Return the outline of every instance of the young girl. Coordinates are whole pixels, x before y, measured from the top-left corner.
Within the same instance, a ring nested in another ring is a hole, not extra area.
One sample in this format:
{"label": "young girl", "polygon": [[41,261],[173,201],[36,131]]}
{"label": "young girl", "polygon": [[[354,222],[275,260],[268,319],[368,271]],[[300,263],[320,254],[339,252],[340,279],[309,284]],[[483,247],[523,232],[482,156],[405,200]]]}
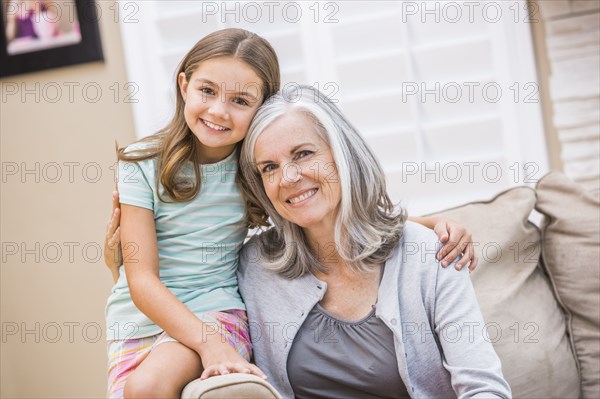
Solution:
{"label": "young girl", "polygon": [[239,251],[247,233],[248,222],[245,218],[245,206],[237,186],[237,146],[246,134],[253,115],[262,102],[279,89],[280,75],[277,56],[272,47],[261,37],[241,29],[226,29],[208,35],[197,43],[184,58],[178,70],[176,112],[169,125],[154,135],[118,152],[121,211],[121,233],[125,273],[121,270],[106,307],[109,362],[108,379],[108,397],[179,397],[184,386],[193,379],[231,372],[251,373],[266,377],[257,367],[249,363],[251,352],[245,308],[237,288],[236,270]]}
{"label": "young girl", "polygon": [[[121,211],[114,196],[113,214],[105,240],[105,259],[117,281],[106,308],[109,358],[109,397],[179,397],[184,386],[193,379],[232,372],[251,373],[266,377],[257,367],[249,363],[251,351],[245,308],[237,290],[236,269],[239,252],[249,226],[267,225],[267,220],[247,220],[244,202],[238,189],[237,162],[239,146],[258,107],[279,89],[280,76],[277,56],[268,42],[256,35],[239,29],[226,29],[209,35],[198,42],[182,61],[178,72],[176,113],[171,123],[157,134],[119,151],[119,184]],[[449,263],[463,251],[460,268],[471,261],[471,269],[477,264],[469,234],[462,227],[437,218],[423,218],[416,221],[435,229],[445,245],[438,255]],[[119,268],[122,259],[125,267]]]}

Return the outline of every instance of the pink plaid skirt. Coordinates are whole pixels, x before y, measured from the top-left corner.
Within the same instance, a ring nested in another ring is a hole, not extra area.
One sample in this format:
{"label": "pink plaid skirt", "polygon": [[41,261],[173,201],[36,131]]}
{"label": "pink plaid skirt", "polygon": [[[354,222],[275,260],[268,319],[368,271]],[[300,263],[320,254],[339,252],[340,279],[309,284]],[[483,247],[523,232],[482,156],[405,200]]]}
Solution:
{"label": "pink plaid skirt", "polygon": [[[107,398],[123,398],[123,390],[128,377],[143,361],[155,347],[166,342],[178,342],[165,332],[156,335],[137,339],[119,340],[108,341],[108,387]],[[250,362],[251,356],[251,344],[249,336],[246,312],[241,310],[229,310],[220,312],[209,312],[198,315],[201,319],[216,331],[244,358]]]}

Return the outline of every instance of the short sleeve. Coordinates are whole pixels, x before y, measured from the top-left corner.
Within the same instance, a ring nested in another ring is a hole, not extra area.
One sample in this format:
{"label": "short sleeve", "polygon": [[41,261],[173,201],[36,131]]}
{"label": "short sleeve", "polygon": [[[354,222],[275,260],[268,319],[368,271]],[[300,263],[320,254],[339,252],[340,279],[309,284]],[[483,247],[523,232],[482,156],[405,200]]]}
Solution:
{"label": "short sleeve", "polygon": [[155,180],[154,163],[151,159],[137,162],[129,162],[119,161],[118,170],[118,187],[120,202],[126,204],[144,208],[154,210],[154,192]]}

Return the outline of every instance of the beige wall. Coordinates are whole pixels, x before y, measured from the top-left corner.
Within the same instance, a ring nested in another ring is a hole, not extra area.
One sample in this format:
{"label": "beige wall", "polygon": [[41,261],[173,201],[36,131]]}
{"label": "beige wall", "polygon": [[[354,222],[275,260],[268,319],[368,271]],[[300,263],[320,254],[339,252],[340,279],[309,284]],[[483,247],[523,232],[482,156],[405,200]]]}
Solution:
{"label": "beige wall", "polygon": [[535,9],[540,21],[532,27],[536,41],[537,55],[541,87],[540,91],[544,104],[544,111],[553,168],[560,165],[566,174],[593,192],[600,192],[600,115],[598,111],[600,104],[600,42],[599,38],[600,26],[600,0],[555,0],[553,1],[534,1],[538,5]]}
{"label": "beige wall", "polygon": [[[2,98],[0,121],[3,176],[1,195],[1,232],[2,250],[0,315],[2,324],[1,359],[1,397],[102,397],[105,393],[106,359],[104,337],[95,342],[96,327],[101,326],[104,335],[103,308],[111,287],[111,278],[94,250],[102,243],[104,226],[110,209],[110,193],[113,185],[111,165],[114,161],[114,140],[124,143],[134,140],[132,112],[129,104],[125,103],[123,87],[127,81],[118,26],[109,7],[113,2],[97,2],[103,6],[100,27],[105,61],[6,78],[1,81],[3,96],[13,82],[32,90],[40,84],[40,98],[38,103],[34,95],[27,95],[23,102],[19,94]],[[89,82],[102,88],[102,95],[95,104],[85,99],[82,87]],[[62,88],[62,96],[56,104],[46,101],[44,94],[54,97],[56,92],[50,90],[53,82]],[[39,162],[39,173],[8,175],[15,162],[19,169],[33,169]],[[66,82],[79,82],[71,103]],[[12,243],[34,251],[26,254],[19,249],[15,255]],[[102,176],[96,181],[96,164],[101,166]],[[121,88],[118,99],[114,98],[116,82]],[[72,180],[69,176],[69,162],[74,162]],[[22,326],[32,331],[22,337]],[[63,175],[53,184],[58,169]],[[69,254],[69,247],[74,248],[73,255]],[[87,244],[87,253],[81,250]]]}
{"label": "beige wall", "polygon": [[[535,22],[530,23],[535,52],[536,64],[542,113],[550,169],[562,171],[563,167],[560,155],[560,145],[554,125],[552,104],[549,90],[551,70],[547,52],[545,26],[545,22],[539,11],[536,11],[535,18]],[[533,10],[540,10],[539,0],[529,0],[533,5]]]}

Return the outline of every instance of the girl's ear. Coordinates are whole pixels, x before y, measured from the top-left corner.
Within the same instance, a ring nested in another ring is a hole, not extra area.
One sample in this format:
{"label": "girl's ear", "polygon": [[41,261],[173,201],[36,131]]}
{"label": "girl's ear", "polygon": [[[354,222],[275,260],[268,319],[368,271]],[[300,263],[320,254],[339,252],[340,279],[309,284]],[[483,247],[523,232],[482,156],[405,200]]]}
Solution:
{"label": "girl's ear", "polygon": [[181,95],[182,95],[184,102],[186,101],[188,84],[189,83],[187,80],[184,72],[180,72],[178,76],[178,83]]}

